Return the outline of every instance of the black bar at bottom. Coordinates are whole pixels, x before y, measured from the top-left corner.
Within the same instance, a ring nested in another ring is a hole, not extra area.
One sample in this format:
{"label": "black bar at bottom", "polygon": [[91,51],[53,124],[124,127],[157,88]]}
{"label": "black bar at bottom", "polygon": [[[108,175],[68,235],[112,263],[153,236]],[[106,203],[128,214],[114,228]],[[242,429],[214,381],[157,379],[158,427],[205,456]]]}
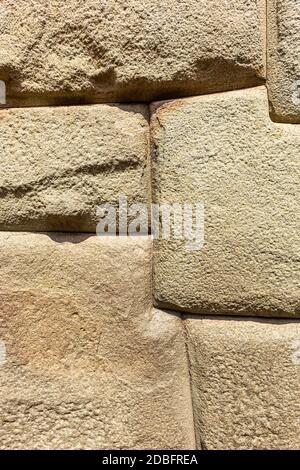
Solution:
{"label": "black bar at bottom", "polygon": [[43,463],[49,465],[59,463],[65,463],[69,465],[80,466],[93,465],[93,468],[105,468],[112,465],[130,469],[138,468],[147,465],[154,466],[161,465],[165,466],[174,465],[182,465],[196,467],[216,463],[223,465],[228,463],[233,464],[245,463],[249,464],[258,462],[261,464],[270,464],[270,460],[275,459],[277,465],[281,463],[286,466],[289,459],[294,460],[295,456],[298,460],[297,452],[291,451],[205,451],[168,451],[154,450],[132,451],[128,450],[124,451],[111,450],[73,451],[29,451],[6,451],[4,450],[0,452],[0,464],[9,463],[19,463],[23,465],[29,463]]}

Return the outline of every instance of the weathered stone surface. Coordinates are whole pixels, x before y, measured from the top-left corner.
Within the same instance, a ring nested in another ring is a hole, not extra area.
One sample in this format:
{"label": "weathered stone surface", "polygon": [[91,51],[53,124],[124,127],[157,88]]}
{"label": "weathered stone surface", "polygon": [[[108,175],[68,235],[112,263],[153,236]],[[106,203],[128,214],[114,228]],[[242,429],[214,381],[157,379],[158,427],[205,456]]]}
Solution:
{"label": "weathered stone surface", "polygon": [[0,26],[0,79],[7,81],[7,105],[63,104],[67,102],[98,102],[150,100],[252,86],[260,83],[265,74],[265,0],[252,1],[246,0],[163,0],[159,2],[134,0],[123,1],[117,0],[53,0],[49,3],[42,0],[6,0],[1,3]]}
{"label": "weathered stone surface", "polygon": [[155,264],[154,268],[155,296],[157,304],[163,307],[196,313],[277,316],[291,317],[300,315],[299,302],[299,262],[300,252],[299,229],[299,175],[300,127],[273,123],[269,118],[267,95],[265,87],[168,102],[157,108],[152,120],[153,140],[153,196],[156,203],[203,203],[205,211],[205,244],[202,250],[188,252],[185,240],[160,240],[155,243]]}
{"label": "weathered stone surface", "polygon": [[268,56],[267,81],[268,85],[272,119],[281,122],[300,123],[300,2],[297,0],[268,0]]}
{"label": "weathered stone surface", "polygon": [[207,449],[300,449],[300,321],[287,322],[282,320],[261,320],[217,317],[211,318],[191,317],[185,321],[187,334],[193,395],[193,402],[197,443]]}
{"label": "weathered stone surface", "polygon": [[194,435],[185,347],[180,318],[151,308],[151,245],[148,239],[136,237],[131,239],[89,237],[85,235],[0,233],[1,286],[0,291],[0,410],[0,445],[2,449],[19,448],[74,448],[185,449],[194,447]]}
{"label": "weathered stone surface", "polygon": [[0,121],[1,125],[0,142],[1,163],[0,168],[0,230],[73,231],[95,232],[97,223],[96,208],[99,204],[110,203],[117,207],[120,195],[126,195],[129,203],[140,202],[147,203],[149,186],[148,165],[148,132],[147,109],[141,105],[97,105],[89,106],[18,109],[0,111]]}

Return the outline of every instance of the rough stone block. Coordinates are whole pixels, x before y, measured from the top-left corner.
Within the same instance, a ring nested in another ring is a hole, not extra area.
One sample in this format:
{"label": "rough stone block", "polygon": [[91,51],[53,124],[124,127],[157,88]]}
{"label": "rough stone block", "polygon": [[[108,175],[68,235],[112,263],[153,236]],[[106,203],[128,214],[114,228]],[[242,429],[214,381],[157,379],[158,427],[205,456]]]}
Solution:
{"label": "rough stone block", "polygon": [[265,76],[265,0],[162,0],[158,2],[134,0],[53,0],[49,3],[42,0],[7,0],[1,3],[0,20],[0,78],[7,82],[7,105],[22,105],[61,104],[79,102],[143,101],[259,85]]}
{"label": "rough stone block", "polygon": [[300,252],[299,229],[299,204],[300,200],[299,179],[300,126],[274,124],[269,118],[267,93],[264,86],[252,89],[211,95],[155,104],[152,121],[153,141],[152,145],[153,185],[153,200],[158,203],[203,203],[205,215],[204,247],[196,251],[190,251],[185,240],[165,239],[156,240],[154,268],[155,296],[158,305],[165,308],[204,314],[227,314],[296,317],[300,315],[299,300],[299,262]]}
{"label": "rough stone block", "polygon": [[297,0],[268,0],[268,55],[267,80],[269,92],[271,117],[276,121],[294,123],[300,123],[300,2]]}
{"label": "rough stone block", "polygon": [[44,108],[26,108],[4,110],[0,111],[0,152],[1,156],[0,175],[0,230],[66,231],[95,232],[98,219],[96,215],[97,206],[104,203],[109,203],[117,207],[120,195],[126,195],[129,204],[141,202],[147,203],[149,185],[148,166],[148,132],[147,109],[141,105],[96,105],[92,106],[80,106]]}
{"label": "rough stone block", "polygon": [[148,238],[102,238],[84,235],[0,233],[0,267],[1,277],[0,300],[0,443],[1,449],[81,449],[185,449],[194,447],[194,434],[185,346],[180,318],[151,308],[151,244]]}

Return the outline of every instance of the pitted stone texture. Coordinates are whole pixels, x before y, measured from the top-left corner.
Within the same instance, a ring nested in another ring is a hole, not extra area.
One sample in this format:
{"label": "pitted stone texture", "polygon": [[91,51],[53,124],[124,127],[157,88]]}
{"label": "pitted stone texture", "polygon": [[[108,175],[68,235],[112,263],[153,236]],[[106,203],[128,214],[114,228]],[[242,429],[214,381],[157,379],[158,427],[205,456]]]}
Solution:
{"label": "pitted stone texture", "polygon": [[146,449],[188,449],[194,446],[194,435],[185,347],[181,319],[151,308],[151,245],[148,238],[138,237],[132,239],[60,234],[28,234],[7,232],[0,235],[1,286],[0,291],[0,403],[0,440],[2,449],[20,448],[49,449]]}
{"label": "pitted stone texture", "polygon": [[261,82],[265,75],[265,21],[264,0],[162,0],[158,2],[134,0],[53,0],[49,3],[42,0],[3,0],[0,18],[0,79],[7,81],[7,105],[22,105],[59,104],[81,102],[141,101],[253,86]]}
{"label": "pitted stone texture", "polygon": [[157,108],[152,120],[153,140],[153,201],[160,203],[203,203],[205,213],[205,243],[203,248],[197,251],[188,251],[186,242],[173,239],[156,241],[154,267],[155,296],[157,304],[162,307],[195,313],[252,315],[294,317],[300,315],[299,302],[299,267],[300,251],[299,228],[299,179],[300,127],[273,123],[269,118],[267,94],[264,86],[252,89],[168,102]]}
{"label": "pitted stone texture", "polygon": [[41,108],[23,108],[0,111],[0,121],[1,125],[0,142],[1,163],[0,168],[0,230],[66,231],[95,232],[98,219],[95,211],[99,204],[109,203],[118,208],[119,196],[126,195],[129,204],[141,202],[147,204],[149,191],[148,160],[149,146],[147,112],[146,106],[137,105],[96,105],[88,106]]}
{"label": "pitted stone texture", "polygon": [[297,0],[268,0],[268,57],[267,80],[269,91],[271,117],[276,121],[294,123],[300,123],[300,2]]}
{"label": "pitted stone texture", "polygon": [[197,317],[185,320],[190,361],[190,370],[192,382],[193,402],[197,443],[205,449],[229,450],[238,449],[300,449],[300,321],[287,322],[282,320],[261,320],[217,317],[211,318]]}

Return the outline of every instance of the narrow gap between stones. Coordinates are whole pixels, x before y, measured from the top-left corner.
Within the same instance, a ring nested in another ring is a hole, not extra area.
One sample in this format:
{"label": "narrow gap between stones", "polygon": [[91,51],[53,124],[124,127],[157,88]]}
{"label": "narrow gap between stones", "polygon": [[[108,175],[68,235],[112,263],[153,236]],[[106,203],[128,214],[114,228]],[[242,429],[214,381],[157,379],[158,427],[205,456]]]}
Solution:
{"label": "narrow gap between stones", "polygon": [[201,436],[200,437],[201,447],[202,448],[198,449],[196,433],[195,416],[195,409],[193,397],[193,387],[191,369],[191,362],[189,353],[188,342],[188,335],[186,326],[185,321],[185,314],[180,312],[180,316],[182,325],[184,342],[186,355],[187,364],[188,370],[189,382],[190,396],[191,400],[192,414],[193,423],[194,435],[195,446],[196,450],[205,450],[205,446],[203,446]]}

